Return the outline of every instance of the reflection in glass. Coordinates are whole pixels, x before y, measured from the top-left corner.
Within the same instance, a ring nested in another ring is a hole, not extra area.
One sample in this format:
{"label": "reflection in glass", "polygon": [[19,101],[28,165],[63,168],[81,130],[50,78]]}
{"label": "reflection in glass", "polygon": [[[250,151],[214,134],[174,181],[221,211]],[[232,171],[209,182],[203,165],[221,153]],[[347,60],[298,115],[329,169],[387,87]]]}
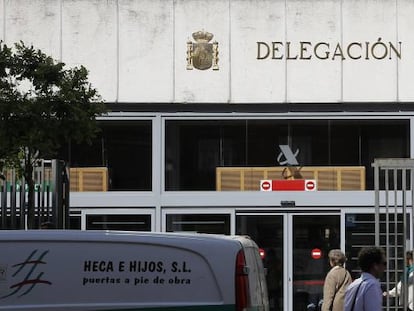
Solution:
{"label": "reflection in glass", "polygon": [[298,215],[293,217],[293,301],[294,311],[313,310],[319,310],[322,303],[323,295],[323,286],[325,277],[330,268],[328,257],[329,250],[340,248],[340,217],[334,215],[330,216],[324,215]]}
{"label": "reflection in glass", "polygon": [[[280,167],[277,158],[280,152],[279,145],[289,145],[293,151],[299,150],[297,157],[301,169],[317,167],[358,167],[362,173],[362,177],[358,172],[350,174],[337,171],[325,173],[325,179],[321,184],[321,190],[373,190],[373,179],[371,165],[375,158],[400,158],[409,157],[409,122],[404,120],[245,120],[170,120],[166,122],[165,167],[165,191],[222,191],[226,190],[241,191],[260,191],[259,180],[264,178],[254,169],[266,167]],[[230,174],[225,181],[228,188],[219,188],[222,179],[218,178],[217,168],[251,168],[242,179],[240,171]],[[339,175],[346,179],[341,186],[332,185]],[[280,172],[268,178],[277,179],[284,179]],[[250,178],[253,180],[252,184],[241,182]],[[313,180],[306,175],[302,177]]]}
{"label": "reflection in glass", "polygon": [[269,303],[270,311],[283,311],[283,266],[283,216],[272,216],[268,215],[264,216],[250,216],[238,215],[236,218],[236,230],[237,234],[246,235],[250,236],[260,248],[264,250],[264,254],[263,263],[266,270],[267,270],[266,277],[269,299]]}

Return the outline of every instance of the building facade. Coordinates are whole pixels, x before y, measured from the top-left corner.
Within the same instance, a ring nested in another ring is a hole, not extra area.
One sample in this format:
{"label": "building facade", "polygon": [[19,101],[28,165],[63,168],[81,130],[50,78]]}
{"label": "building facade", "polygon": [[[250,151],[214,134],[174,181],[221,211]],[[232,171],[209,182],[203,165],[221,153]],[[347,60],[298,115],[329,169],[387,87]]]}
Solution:
{"label": "building facade", "polygon": [[[346,251],[351,272],[358,273],[355,259],[360,246],[373,244],[375,198],[373,162],[379,158],[413,158],[414,151],[411,142],[414,131],[414,91],[412,75],[414,69],[413,0],[145,0],[0,0],[0,40],[9,45],[22,40],[70,66],[84,65],[90,72],[90,79],[110,108],[110,112],[99,119],[103,130],[91,146],[66,146],[60,155],[73,169],[100,168],[104,182],[96,191],[71,191],[71,224],[73,228],[160,231],[189,231],[226,234],[248,234],[265,250],[271,310],[303,310],[320,302],[324,277],[329,267],[326,256],[329,249],[340,248]],[[289,187],[297,181],[306,180],[299,190],[268,191],[276,179]]]}

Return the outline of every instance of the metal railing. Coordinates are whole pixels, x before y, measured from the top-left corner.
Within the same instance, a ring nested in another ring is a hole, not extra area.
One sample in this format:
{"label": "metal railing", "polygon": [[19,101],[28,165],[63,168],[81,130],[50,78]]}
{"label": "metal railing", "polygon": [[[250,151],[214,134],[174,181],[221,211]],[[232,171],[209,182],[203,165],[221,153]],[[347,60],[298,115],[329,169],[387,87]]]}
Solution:
{"label": "metal railing", "polygon": [[[412,183],[414,174],[414,159],[376,159],[372,165],[374,169],[375,201],[375,245],[384,248],[387,258],[387,267],[385,275],[385,290],[387,291],[396,286],[401,280],[402,288],[401,293],[394,299],[388,296],[386,300],[386,310],[407,310],[408,304],[408,286],[405,286],[408,282],[409,277],[406,272],[406,251],[414,251],[414,240],[412,237],[414,225],[414,214],[413,210],[414,194],[414,188]],[[412,293],[414,298],[414,286],[411,286]]]}
{"label": "metal railing", "polygon": [[[69,223],[69,179],[66,168],[63,162],[58,160],[39,160],[34,167],[33,177],[35,182],[35,224],[38,228],[42,223],[47,222],[52,223],[55,228],[67,228]],[[27,219],[28,211],[28,196],[26,183],[23,177],[19,176],[15,170],[7,170],[2,173],[0,180],[0,229],[28,229]]]}

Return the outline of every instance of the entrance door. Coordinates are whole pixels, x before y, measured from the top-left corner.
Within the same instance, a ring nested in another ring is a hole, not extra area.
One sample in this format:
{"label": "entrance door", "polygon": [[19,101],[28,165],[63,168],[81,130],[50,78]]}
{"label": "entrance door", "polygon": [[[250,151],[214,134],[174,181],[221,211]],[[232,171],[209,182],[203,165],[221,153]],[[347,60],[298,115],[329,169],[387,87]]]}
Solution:
{"label": "entrance door", "polygon": [[292,238],[289,244],[289,248],[288,253],[292,254],[291,268],[289,280],[292,280],[291,285],[292,309],[295,311],[304,311],[302,310],[315,311],[320,310],[323,297],[323,289],[324,279],[330,268],[327,255],[329,250],[340,248],[340,215],[290,215],[290,223]]}
{"label": "entrance door", "polygon": [[286,227],[285,223],[286,219],[285,215],[281,214],[276,215],[272,214],[262,215],[236,215],[236,233],[250,236],[264,252],[263,264],[267,270],[266,277],[269,299],[270,311],[280,311],[287,310],[284,305],[284,297],[286,297],[285,274],[285,251],[284,249],[286,233],[284,229]]}
{"label": "entrance door", "polygon": [[264,251],[263,263],[267,271],[267,284],[271,311],[315,311],[320,310],[320,303],[322,299],[324,278],[329,269],[327,254],[332,248],[340,248],[340,215],[314,214],[273,213],[275,214],[236,214],[236,234],[245,234],[250,236]]}

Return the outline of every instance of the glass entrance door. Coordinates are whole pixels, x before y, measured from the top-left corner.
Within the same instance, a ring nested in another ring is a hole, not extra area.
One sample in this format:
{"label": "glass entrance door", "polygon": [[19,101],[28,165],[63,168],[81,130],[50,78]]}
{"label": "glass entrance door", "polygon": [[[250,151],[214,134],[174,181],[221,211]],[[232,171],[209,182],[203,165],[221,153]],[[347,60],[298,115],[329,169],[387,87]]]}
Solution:
{"label": "glass entrance door", "polygon": [[340,214],[331,215],[321,214],[306,214],[278,213],[276,214],[237,214],[236,219],[236,233],[250,236],[264,252],[263,264],[267,271],[267,284],[269,297],[270,311],[319,311],[322,299],[324,278],[330,268],[328,262],[327,255],[330,249],[340,248]]}
{"label": "glass entrance door", "polygon": [[293,311],[320,311],[323,297],[323,289],[324,279],[330,268],[327,255],[329,250],[340,248],[340,215],[314,215],[291,215],[290,219],[292,238],[289,246],[292,256],[292,298]]}
{"label": "glass entrance door", "polygon": [[264,268],[267,270],[266,277],[269,299],[269,303],[270,311],[280,311],[285,310],[284,305],[285,290],[286,290],[284,279],[285,264],[284,263],[284,246],[285,228],[283,215],[238,215],[236,218],[236,230],[237,234],[247,235],[251,237],[264,252],[263,259]]}

